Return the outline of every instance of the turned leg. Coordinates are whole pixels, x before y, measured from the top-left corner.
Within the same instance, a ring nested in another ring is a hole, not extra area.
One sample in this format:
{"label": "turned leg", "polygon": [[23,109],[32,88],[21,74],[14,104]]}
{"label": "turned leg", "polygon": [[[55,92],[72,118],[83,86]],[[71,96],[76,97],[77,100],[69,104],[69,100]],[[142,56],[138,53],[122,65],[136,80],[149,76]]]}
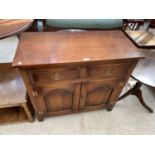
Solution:
{"label": "turned leg", "polygon": [[132,94],[133,92],[133,88],[132,88],[123,95],[119,97],[117,101],[121,100],[126,97]]}
{"label": "turned leg", "polygon": [[153,109],[151,108],[145,103],[143,98],[141,89],[140,89],[142,85],[140,82],[137,82],[134,88],[134,92],[133,90],[132,95],[138,96],[137,97],[144,108],[146,108],[149,112],[153,113]]}
{"label": "turned leg", "polygon": [[107,111],[112,111],[112,110],[114,106],[115,105],[110,105],[107,107]]}
{"label": "turned leg", "polygon": [[39,110],[36,112],[37,116],[37,117],[39,121],[40,122],[44,121],[44,115],[42,111],[43,110]]}

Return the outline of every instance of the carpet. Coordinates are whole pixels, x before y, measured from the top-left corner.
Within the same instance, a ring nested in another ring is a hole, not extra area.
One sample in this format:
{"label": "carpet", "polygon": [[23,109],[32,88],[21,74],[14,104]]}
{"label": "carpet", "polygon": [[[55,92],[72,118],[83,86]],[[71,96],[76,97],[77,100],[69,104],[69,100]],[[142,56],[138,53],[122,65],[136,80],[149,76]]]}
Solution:
{"label": "carpet", "polygon": [[[135,96],[128,96],[128,97],[116,103],[115,107],[114,107],[113,111],[109,112],[105,110],[101,110],[89,112],[74,114],[67,115],[63,116],[51,117],[47,118],[42,122],[40,122],[36,119],[34,123],[27,122],[14,124],[0,125],[0,134],[3,135],[5,134],[10,135],[22,135],[20,134],[29,135],[27,134],[34,135],[40,135],[44,134],[46,135],[50,134],[55,135],[59,134],[62,135],[91,135],[117,135],[136,134],[140,135],[147,134],[155,134],[155,113],[152,114],[142,107],[138,100]],[[143,85],[142,89],[144,98],[148,105],[150,105],[155,111],[155,90],[147,86]]]}

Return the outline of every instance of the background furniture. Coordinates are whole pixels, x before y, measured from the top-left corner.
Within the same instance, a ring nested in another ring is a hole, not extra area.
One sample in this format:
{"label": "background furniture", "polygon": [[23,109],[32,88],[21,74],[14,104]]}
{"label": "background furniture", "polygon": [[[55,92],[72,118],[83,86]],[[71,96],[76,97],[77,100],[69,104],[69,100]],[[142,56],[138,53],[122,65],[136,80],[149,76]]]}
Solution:
{"label": "background furniture", "polygon": [[18,34],[25,30],[32,24],[32,20],[0,20],[0,38],[4,38],[0,40],[0,91],[1,89],[0,98],[0,123],[11,122],[25,120],[33,121],[33,119],[32,115],[33,111],[31,107],[29,99],[27,95],[26,89],[19,73],[16,69],[12,68],[11,67],[12,62],[18,45],[18,37],[14,34]]}
{"label": "background furniture", "polygon": [[33,121],[32,110],[32,108],[30,102],[26,93],[26,89],[23,82],[21,77],[16,69],[12,68],[11,65],[0,65],[0,91],[1,89],[0,98],[0,123],[12,122],[17,121],[21,121],[26,120]]}
{"label": "background furniture", "polygon": [[153,28],[154,22],[154,20],[152,19],[125,19],[123,20],[124,26],[124,30],[128,28],[130,30],[142,30],[147,31],[150,29],[148,28]]}
{"label": "background furniture", "polygon": [[155,20],[153,19],[145,19],[144,22],[143,26],[141,30],[147,31],[151,28],[155,28]]}
{"label": "background furniture", "polygon": [[143,58],[143,56],[140,52],[121,31],[117,30],[109,31],[66,32],[62,31],[56,32],[22,33],[20,43],[13,64],[14,67],[18,67],[22,76],[28,91],[29,95],[38,118],[41,122],[46,116],[53,116],[84,111],[95,110],[105,108],[110,111],[115,104],[121,91],[139,59]]}
{"label": "background furniture", "polygon": [[136,31],[126,30],[125,33],[129,38],[137,47],[145,49],[150,49],[155,48],[155,37],[151,32],[145,31]]}
{"label": "background furniture", "polygon": [[139,30],[140,27],[143,26],[144,22],[144,19],[125,19],[123,20],[124,24],[124,29],[129,28],[131,30]]}
{"label": "background furniture", "polygon": [[155,28],[155,19],[151,19],[150,28]]}
{"label": "background furniture", "polygon": [[[137,65],[132,74],[132,76],[137,82],[135,86],[124,94],[125,95],[121,96],[119,100],[131,94],[137,96],[141,104],[147,109],[151,112],[153,112],[153,110],[145,103],[143,99],[141,90],[140,89],[142,84],[145,84],[152,87],[155,87],[155,51],[143,50],[143,54],[145,55],[145,59],[139,61],[138,65]],[[142,48],[150,49],[155,48],[155,38],[151,32],[143,31],[126,31],[127,36],[139,47]]]}
{"label": "background furniture", "polygon": [[75,29],[92,30],[97,30],[114,29],[121,29],[123,26],[123,20],[119,19],[47,19],[45,20],[38,20],[38,31],[54,31],[68,29]]}
{"label": "background furniture", "polygon": [[11,19],[7,20],[8,19],[0,19],[0,39],[11,36],[17,34],[15,35],[19,34],[27,29],[32,25],[33,21],[32,19],[13,19],[15,20]]}

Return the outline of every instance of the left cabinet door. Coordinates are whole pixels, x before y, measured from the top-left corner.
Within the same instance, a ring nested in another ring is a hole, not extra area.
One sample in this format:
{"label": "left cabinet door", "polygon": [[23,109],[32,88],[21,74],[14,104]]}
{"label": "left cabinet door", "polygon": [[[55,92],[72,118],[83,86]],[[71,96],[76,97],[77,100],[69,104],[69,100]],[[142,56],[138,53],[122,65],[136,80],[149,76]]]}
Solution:
{"label": "left cabinet door", "polygon": [[40,102],[42,102],[44,106],[44,109],[46,109],[46,115],[52,116],[61,115],[69,113],[71,113],[78,110],[79,99],[80,95],[80,90],[81,84],[79,83],[77,84],[71,83],[67,84],[56,84],[51,86],[41,87],[36,88],[38,95],[40,99]]}

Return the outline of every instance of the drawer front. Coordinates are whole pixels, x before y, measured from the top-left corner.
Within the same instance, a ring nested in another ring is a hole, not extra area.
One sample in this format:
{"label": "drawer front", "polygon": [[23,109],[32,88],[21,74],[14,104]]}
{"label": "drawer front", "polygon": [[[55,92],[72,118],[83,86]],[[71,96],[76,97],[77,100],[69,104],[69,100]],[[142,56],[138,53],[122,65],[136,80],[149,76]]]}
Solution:
{"label": "drawer front", "polygon": [[102,65],[88,66],[87,73],[87,77],[90,78],[101,78],[116,77],[122,77],[126,76],[126,72],[127,73],[130,66],[130,63],[126,63],[122,64],[118,64],[106,65]]}
{"label": "drawer front", "polygon": [[51,82],[65,80],[71,80],[78,79],[79,77],[79,68],[66,68],[64,69],[38,69],[30,70],[29,72],[31,79],[32,83],[36,83],[37,82],[42,83]]}

